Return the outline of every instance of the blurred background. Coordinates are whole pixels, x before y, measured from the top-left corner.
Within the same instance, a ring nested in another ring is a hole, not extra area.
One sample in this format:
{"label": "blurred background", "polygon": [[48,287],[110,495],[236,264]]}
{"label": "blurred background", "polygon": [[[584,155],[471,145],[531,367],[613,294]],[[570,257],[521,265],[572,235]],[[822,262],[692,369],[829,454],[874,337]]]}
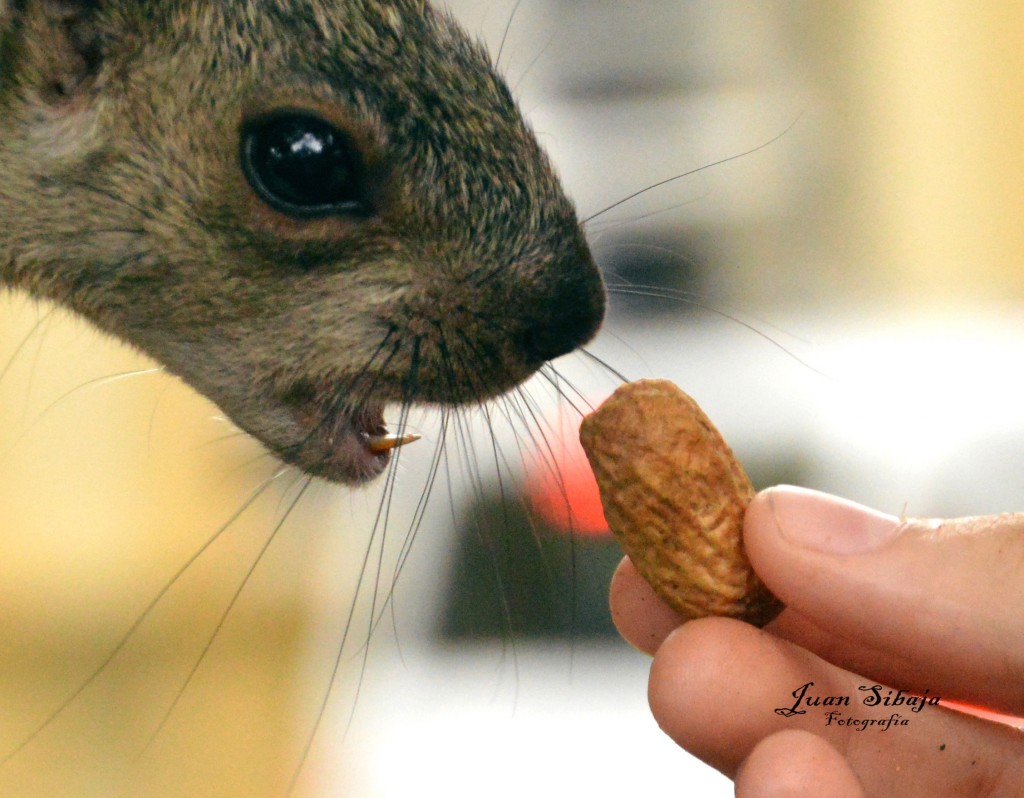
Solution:
{"label": "blurred background", "polygon": [[[436,416],[412,419],[429,443],[403,450],[397,481],[354,491],[304,482],[278,468],[210,406],[145,360],[59,312],[9,294],[0,307],[0,796],[283,796],[316,726],[295,795],[387,798],[442,789],[448,796],[608,795],[667,787],[681,795],[730,796],[731,784],[664,739],[646,710],[647,661],[611,632],[605,604],[607,579],[619,556],[603,525],[574,443],[578,411],[610,394],[618,379],[591,359],[573,355],[555,364],[571,403],[543,379],[527,387],[537,421],[523,425],[511,405],[457,420],[435,479],[430,464],[440,431]],[[743,1],[451,0],[451,9],[488,42],[576,202],[613,293],[609,322],[590,352],[627,377],[669,377],[699,400],[761,487],[785,481],[828,490],[897,514],[953,515],[1024,510],[1024,419],[1020,364],[1024,358],[1024,107],[1024,10],[1016,3]],[[683,176],[618,205],[620,200],[675,176]],[[564,477],[565,492],[549,477],[554,462]]]}

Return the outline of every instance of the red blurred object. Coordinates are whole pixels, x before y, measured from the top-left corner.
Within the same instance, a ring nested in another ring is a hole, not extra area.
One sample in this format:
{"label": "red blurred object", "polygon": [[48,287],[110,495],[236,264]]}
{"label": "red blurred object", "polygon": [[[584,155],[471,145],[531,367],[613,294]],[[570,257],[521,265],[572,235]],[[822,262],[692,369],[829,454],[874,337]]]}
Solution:
{"label": "red blurred object", "polygon": [[941,705],[954,710],[1011,726],[1024,730],[1024,718],[1007,715],[989,710],[985,708],[959,702],[943,699]]}
{"label": "red blurred object", "polygon": [[605,519],[596,482],[578,438],[578,425],[566,432],[562,439],[549,438],[550,448],[542,454],[536,454],[537,466],[528,474],[526,488],[532,508],[550,525],[561,531],[590,536],[611,535]]}

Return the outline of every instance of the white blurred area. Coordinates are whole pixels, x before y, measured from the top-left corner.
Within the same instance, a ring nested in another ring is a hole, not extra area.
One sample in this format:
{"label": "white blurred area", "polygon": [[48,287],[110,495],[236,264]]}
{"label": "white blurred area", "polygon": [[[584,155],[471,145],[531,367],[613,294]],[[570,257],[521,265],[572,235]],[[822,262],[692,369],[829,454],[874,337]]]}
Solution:
{"label": "white blurred area", "polygon": [[[1011,2],[812,3],[795,0],[529,0],[451,1],[452,9],[487,40],[585,217],[665,178],[695,172],[588,221],[594,252],[619,287],[658,278],[686,296],[653,301],[617,293],[607,329],[591,350],[628,377],[669,377],[697,398],[762,485],[778,477],[850,497],[896,514],[953,515],[1024,510],[1024,418],[1020,364],[1024,361],[1024,117],[1021,94],[1024,12]],[[713,798],[733,795],[730,782],[680,751],[658,731],[646,708],[647,659],[615,641],[509,639],[469,644],[439,643],[434,634],[451,579],[459,508],[498,479],[489,429],[476,420],[473,466],[452,447],[451,483],[437,483],[407,559],[403,549],[428,472],[437,419],[414,418],[428,442],[404,451],[382,556],[374,525],[383,485],[355,492],[316,484],[288,511],[302,484],[284,474],[220,535],[160,602],[123,652],[58,720],[0,770],[0,795],[107,795],[97,786],[127,778],[139,742],[151,734],[213,632],[217,637],[149,757],[145,795],[283,796],[321,702],[353,594],[361,596],[333,692],[295,795],[388,798],[410,794],[608,796],[649,789]],[[10,655],[0,659],[0,756],[17,746],[104,659],[167,582],[277,468],[192,393],[79,323],[11,298],[0,304],[0,604]],[[581,357],[568,357],[557,368],[581,391],[596,399],[613,389],[615,378]],[[518,432],[498,423],[503,485],[514,487]],[[540,383],[533,390],[554,427],[571,424],[573,412]],[[396,593],[366,647],[370,604],[379,612],[401,561]],[[237,600],[232,597],[274,530],[279,531]],[[660,262],[653,272],[632,273],[634,262]],[[359,582],[366,547],[369,577]]]}

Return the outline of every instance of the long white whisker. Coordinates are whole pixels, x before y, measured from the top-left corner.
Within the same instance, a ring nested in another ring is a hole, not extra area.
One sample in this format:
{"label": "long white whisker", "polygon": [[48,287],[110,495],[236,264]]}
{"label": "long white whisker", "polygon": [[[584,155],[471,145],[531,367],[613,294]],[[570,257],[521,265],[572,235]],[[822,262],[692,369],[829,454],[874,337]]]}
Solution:
{"label": "long white whisker", "polygon": [[208,654],[231,612],[269,548],[313,481],[311,477],[306,477],[302,486],[262,545],[222,613],[203,648],[161,719],[138,755],[140,759],[155,741],[167,724]]}
{"label": "long white whisker", "polygon": [[122,651],[141,626],[171,589],[191,567],[213,544],[228,529],[242,516],[273,482],[288,472],[289,468],[282,468],[259,485],[223,525],[194,552],[164,584],[157,592],[140,614],[97,667],[40,722],[22,739],[20,743],[0,760],[0,767],[10,761],[29,745],[49,726],[80,696],[91,686]]}

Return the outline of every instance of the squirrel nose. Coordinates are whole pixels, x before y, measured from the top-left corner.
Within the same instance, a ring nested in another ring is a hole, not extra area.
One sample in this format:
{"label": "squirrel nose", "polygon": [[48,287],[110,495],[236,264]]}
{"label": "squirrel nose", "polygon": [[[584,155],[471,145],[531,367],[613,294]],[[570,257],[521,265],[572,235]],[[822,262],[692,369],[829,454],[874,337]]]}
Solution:
{"label": "squirrel nose", "polygon": [[534,316],[532,322],[522,334],[521,343],[523,351],[529,359],[537,362],[548,361],[569,353],[586,343],[596,334],[603,320],[606,302],[603,282],[586,245],[581,245],[579,254],[570,267],[565,267],[555,289],[541,304],[541,311]]}

